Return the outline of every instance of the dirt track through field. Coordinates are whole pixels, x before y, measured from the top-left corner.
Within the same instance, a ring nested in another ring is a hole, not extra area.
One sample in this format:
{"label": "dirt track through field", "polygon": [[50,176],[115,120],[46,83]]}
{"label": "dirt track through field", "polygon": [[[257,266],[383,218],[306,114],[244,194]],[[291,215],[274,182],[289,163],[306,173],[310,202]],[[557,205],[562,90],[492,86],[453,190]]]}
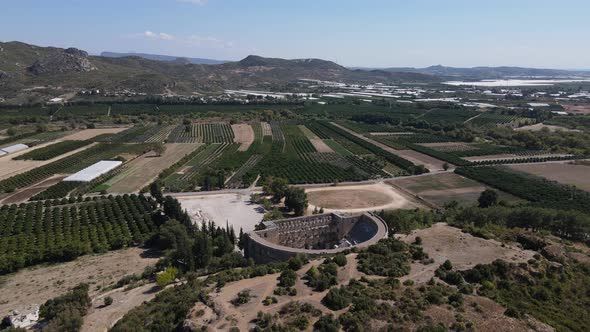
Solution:
{"label": "dirt track through field", "polygon": [[198,148],[201,144],[187,143],[170,143],[165,145],[167,150],[160,156],[156,156],[152,151],[133,160],[126,165],[127,169],[125,176],[114,183],[106,190],[110,193],[131,193],[139,191],[150,183],[158,176],[160,172],[167,168],[186,155]]}
{"label": "dirt track through field", "polygon": [[69,135],[62,138],[62,140],[85,140],[93,138],[99,135],[106,134],[116,134],[129,128],[125,127],[117,127],[115,128],[111,128],[89,129],[85,129],[74,133]]}
{"label": "dirt track through field", "polygon": [[248,124],[235,124],[231,126],[234,133],[234,142],[241,144],[237,151],[247,151],[255,139],[255,135],[252,127]]}
{"label": "dirt track through field", "polygon": [[11,204],[24,202],[28,200],[28,199],[45,190],[53,185],[58,183],[66,177],[66,175],[59,175],[59,174],[47,179],[42,181],[27,188],[18,191],[5,198],[1,202],[1,204]]}

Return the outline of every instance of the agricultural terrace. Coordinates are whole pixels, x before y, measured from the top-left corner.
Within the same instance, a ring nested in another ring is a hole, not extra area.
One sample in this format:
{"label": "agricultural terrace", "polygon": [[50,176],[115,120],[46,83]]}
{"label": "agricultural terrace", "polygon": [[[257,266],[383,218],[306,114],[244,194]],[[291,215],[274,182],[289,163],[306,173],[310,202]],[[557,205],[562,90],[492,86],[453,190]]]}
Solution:
{"label": "agricultural terrace", "polygon": [[322,183],[365,180],[407,174],[404,168],[387,161],[381,154],[411,170],[413,166],[410,162],[376,149],[374,153],[366,149],[372,145],[363,141],[360,145],[345,136],[337,133],[328,123],[322,125],[316,122],[309,122],[304,125],[293,122],[273,122],[268,124],[271,135],[264,135],[264,123],[255,123],[251,125],[254,136],[247,150],[243,151],[243,143],[214,143],[206,144],[181,163],[175,164],[173,168],[161,174],[166,190],[175,192],[182,191],[191,191],[196,189],[209,190],[224,188],[237,188],[250,186],[260,175],[263,179],[269,176],[288,178],[289,182],[297,184],[312,183]]}

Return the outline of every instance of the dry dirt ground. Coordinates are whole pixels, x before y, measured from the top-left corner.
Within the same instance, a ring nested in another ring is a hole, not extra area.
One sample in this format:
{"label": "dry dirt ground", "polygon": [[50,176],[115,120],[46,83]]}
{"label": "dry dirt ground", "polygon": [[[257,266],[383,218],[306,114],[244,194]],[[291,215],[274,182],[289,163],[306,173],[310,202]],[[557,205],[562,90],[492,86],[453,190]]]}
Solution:
{"label": "dry dirt ground", "polygon": [[263,136],[272,136],[272,130],[270,124],[267,122],[261,122],[262,132]]}
{"label": "dry dirt ground", "polygon": [[397,155],[406,159],[416,165],[423,165],[431,171],[443,170],[444,161],[439,160],[424,154],[411,150],[397,150],[390,147],[384,144],[371,139],[353,131],[337,124],[338,123],[331,122],[333,125],[338,127],[343,130],[385,150],[393,154]]}
{"label": "dry dirt ground", "polygon": [[309,211],[311,211],[316,207],[323,207],[326,212],[334,211],[351,212],[358,212],[388,209],[412,208],[421,207],[420,204],[408,198],[391,186],[384,183],[378,183],[367,185],[358,185],[312,188],[306,189],[309,202]]}
{"label": "dry dirt ground", "polygon": [[139,248],[131,248],[122,250],[109,252],[101,255],[91,255],[83,256],[74,261],[70,262],[41,267],[36,267],[22,270],[14,274],[2,277],[0,281],[0,317],[7,315],[11,310],[25,307],[32,304],[41,304],[54,297],[63,294],[80,283],[84,282],[90,284],[90,297],[95,296],[99,291],[99,287],[105,287],[117,281],[125,275],[142,272],[146,266],[154,265],[159,258]]}
{"label": "dry dirt ground", "polygon": [[226,194],[189,195],[183,196],[182,194],[174,195],[179,201],[183,208],[187,210],[193,222],[200,224],[204,220],[212,220],[218,225],[224,225],[227,223],[233,226],[237,233],[241,227],[244,232],[254,230],[255,225],[259,223],[262,219],[264,214],[264,210],[261,206],[251,203],[249,194],[226,193]]}
{"label": "dry dirt ground", "polygon": [[107,191],[110,193],[130,193],[139,191],[155,179],[159,173],[199,147],[199,144],[185,143],[170,143],[165,145],[167,150],[161,156],[157,156],[152,152],[148,153],[133,160],[126,165],[128,170],[124,172],[125,176],[112,184]]}
{"label": "dry dirt ground", "polygon": [[590,191],[590,165],[567,163],[546,163],[544,164],[523,164],[511,165],[510,168],[543,177],[563,184],[574,185],[583,190]]}
{"label": "dry dirt ground", "polygon": [[59,174],[40,182],[22,190],[20,190],[1,200],[1,204],[10,204],[24,202],[35,195],[45,190],[53,185],[58,183],[68,175],[59,175]]}
{"label": "dry dirt ground", "polygon": [[334,151],[331,147],[326,144],[323,140],[316,135],[304,125],[298,125],[299,129],[301,130],[311,143],[313,145],[317,152],[324,153],[333,153]]}
{"label": "dry dirt ground", "polygon": [[[332,312],[320,302],[327,292],[314,292],[306,286],[302,278],[311,266],[320,264],[322,260],[314,260],[297,272],[299,278],[296,284],[297,296],[276,296],[278,303],[266,307],[262,303],[266,296],[273,296],[279,274],[275,274],[232,282],[223,287],[219,293],[213,293],[212,297],[216,311],[199,302],[191,311],[190,320],[197,326],[207,325],[212,330],[226,330],[235,325],[242,331],[250,330],[253,326],[252,322],[259,311],[272,314],[278,312],[282,306],[291,301],[298,301],[302,303],[309,303],[324,313],[334,313],[337,317],[348,309]],[[434,275],[434,271],[444,260],[450,259],[458,269],[467,269],[479,263],[489,263],[499,257],[512,261],[527,261],[534,253],[515,248],[503,247],[498,242],[480,239],[464,233],[457,229],[443,224],[438,224],[428,229],[419,231],[414,234],[403,236],[404,241],[413,242],[416,235],[422,236],[424,249],[434,258],[436,263],[426,266],[427,270],[422,266],[413,266],[410,275],[402,279],[410,278],[419,282],[426,282]],[[529,324],[534,324],[541,331],[551,331],[551,329],[535,320],[519,321],[504,315],[505,308],[486,298],[475,296],[467,296],[464,317],[474,323],[478,331],[497,331],[499,326],[506,327],[505,331],[526,331]],[[351,278],[358,279],[365,275],[357,270],[356,254],[348,254],[347,265],[338,271],[338,284],[347,284]],[[455,321],[453,312],[444,306],[433,306],[426,311],[425,315],[431,317],[434,322],[444,322],[448,326]],[[236,307],[229,302],[240,292],[247,289],[251,291],[252,298],[249,303]],[[471,305],[474,301],[483,307],[484,313],[477,312]],[[380,278],[375,275],[368,278]],[[315,322],[311,320],[310,327]]]}
{"label": "dry dirt ground", "polygon": [[426,265],[419,263],[413,263],[410,274],[402,279],[411,279],[418,283],[424,283],[429,281],[434,275],[435,270],[446,260],[450,260],[455,270],[466,270],[471,268],[478,264],[488,264],[497,259],[502,259],[509,262],[526,262],[531,259],[536,252],[528,250],[523,250],[514,245],[507,245],[503,246],[499,241],[482,239],[463,232],[457,228],[449,226],[443,223],[438,223],[427,229],[416,230],[408,235],[395,235],[406,243],[410,243],[414,242],[417,236],[422,237],[422,246],[424,250],[430,257],[434,259],[434,263]]}
{"label": "dry dirt ground", "polygon": [[63,136],[62,140],[85,140],[93,138],[99,135],[106,134],[113,134],[118,133],[129,128],[126,127],[117,127],[115,128],[111,128],[89,129],[85,129],[64,137]]}
{"label": "dry dirt ground", "polygon": [[[450,201],[456,200],[460,205],[471,205],[476,203],[479,196],[487,187],[480,183],[457,174],[449,172],[450,173],[432,174],[415,177],[400,178],[387,181],[388,184],[401,189],[426,201],[439,207]],[[510,202],[519,201],[520,199],[504,192],[499,192],[501,200],[505,200]]]}
{"label": "dry dirt ground", "polygon": [[[465,310],[462,314],[466,320],[474,323],[475,331],[486,332],[495,332],[499,331],[506,332],[515,332],[526,331],[547,332],[556,331],[551,327],[533,318],[529,318],[520,320],[506,316],[504,313],[506,309],[494,301],[484,297],[471,295],[465,297],[464,306]],[[433,321],[437,323],[442,322],[448,327],[456,320],[455,313],[450,310],[445,306],[433,306],[424,311],[425,317],[431,317]],[[474,304],[478,305],[481,310],[476,310]]]}
{"label": "dry dirt ground", "polygon": [[[126,291],[124,287],[92,297],[92,303],[88,313],[84,318],[84,322],[81,331],[88,332],[105,332],[127,313],[134,308],[153,299],[162,289],[154,283],[149,283]],[[113,303],[108,306],[104,307],[104,298],[108,296],[113,299]]]}
{"label": "dry dirt ground", "polygon": [[[297,296],[276,296],[279,302],[265,307],[262,302],[266,296],[273,296],[273,292],[278,283],[277,279],[280,274],[273,274],[255,278],[242,280],[236,282],[230,283],[223,287],[219,293],[213,293],[211,297],[215,304],[215,308],[220,312],[220,316],[214,315],[209,315],[209,326],[216,330],[223,330],[227,331],[231,326],[236,326],[242,331],[249,331],[252,326],[250,322],[254,319],[260,310],[273,314],[279,310],[282,306],[291,301],[298,301],[301,303],[309,303],[323,312],[328,313],[333,312],[321,304],[321,300],[327,292],[315,292],[305,284],[305,280],[302,279],[311,266],[318,266],[323,260],[314,260],[297,271],[298,277],[295,287],[297,291]],[[338,281],[342,284],[347,284],[350,279],[355,278],[357,279],[364,275],[356,270],[356,254],[351,254],[347,256],[347,266],[338,269]],[[236,307],[229,302],[235,298],[237,293],[248,288],[253,296],[249,303]],[[198,323],[207,323],[202,320]],[[314,321],[309,324],[313,325]]]}
{"label": "dry dirt ground", "polygon": [[255,138],[254,132],[252,128],[249,124],[233,124],[231,126],[234,133],[234,142],[241,144],[237,151],[247,151],[250,146],[253,142]]}
{"label": "dry dirt ground", "polygon": [[49,145],[56,143],[58,141],[52,141],[47,143],[46,143],[35,146],[35,147],[0,157],[0,180],[28,171],[37,167],[42,166],[92,147],[97,143],[90,144],[80,148],[58,156],[49,160],[42,161],[26,160],[12,160],[12,158],[40,148]]}
{"label": "dry dirt ground", "polygon": [[539,131],[543,129],[544,128],[546,128],[552,132],[554,132],[558,130],[576,132],[580,132],[580,130],[574,129],[570,129],[565,127],[554,125],[548,125],[541,123],[521,127],[514,129],[517,131],[529,130],[530,131]]}
{"label": "dry dirt ground", "polygon": [[567,156],[567,154],[543,153],[541,154],[522,155],[510,154],[504,154],[490,155],[482,156],[466,157],[462,159],[474,162],[477,161],[498,160],[515,159],[541,158],[548,157],[560,157]]}

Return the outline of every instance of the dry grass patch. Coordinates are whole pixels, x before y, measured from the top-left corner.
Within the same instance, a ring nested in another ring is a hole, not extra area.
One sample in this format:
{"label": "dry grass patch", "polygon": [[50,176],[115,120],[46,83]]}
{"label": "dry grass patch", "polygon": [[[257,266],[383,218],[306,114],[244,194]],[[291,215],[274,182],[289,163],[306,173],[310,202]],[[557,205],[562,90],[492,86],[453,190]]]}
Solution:
{"label": "dry grass patch", "polygon": [[83,256],[74,261],[42,267],[35,267],[22,270],[14,274],[2,277],[0,284],[0,316],[6,316],[11,310],[22,308],[32,304],[41,304],[50,299],[66,292],[73,287],[83,282],[91,284],[90,291],[91,297],[97,294],[101,288],[111,285],[125,275],[133,273],[141,273],[147,266],[155,264],[159,258],[154,256],[142,257],[147,252],[139,248],[131,248],[117,251],[113,251],[100,255],[91,255]]}

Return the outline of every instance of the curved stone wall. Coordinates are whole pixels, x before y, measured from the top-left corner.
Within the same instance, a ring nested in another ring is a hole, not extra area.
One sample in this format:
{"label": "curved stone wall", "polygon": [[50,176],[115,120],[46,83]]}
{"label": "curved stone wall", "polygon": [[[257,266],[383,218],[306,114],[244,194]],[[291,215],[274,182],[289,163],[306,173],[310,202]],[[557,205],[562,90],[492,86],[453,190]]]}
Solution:
{"label": "curved stone wall", "polygon": [[264,263],[287,260],[299,253],[306,254],[310,256],[337,253],[354,247],[363,248],[371,245],[388,236],[388,230],[385,222],[375,215],[368,213],[349,215],[331,213],[287,219],[265,223],[266,229],[247,233],[245,251],[246,257],[252,258],[258,263]]}

